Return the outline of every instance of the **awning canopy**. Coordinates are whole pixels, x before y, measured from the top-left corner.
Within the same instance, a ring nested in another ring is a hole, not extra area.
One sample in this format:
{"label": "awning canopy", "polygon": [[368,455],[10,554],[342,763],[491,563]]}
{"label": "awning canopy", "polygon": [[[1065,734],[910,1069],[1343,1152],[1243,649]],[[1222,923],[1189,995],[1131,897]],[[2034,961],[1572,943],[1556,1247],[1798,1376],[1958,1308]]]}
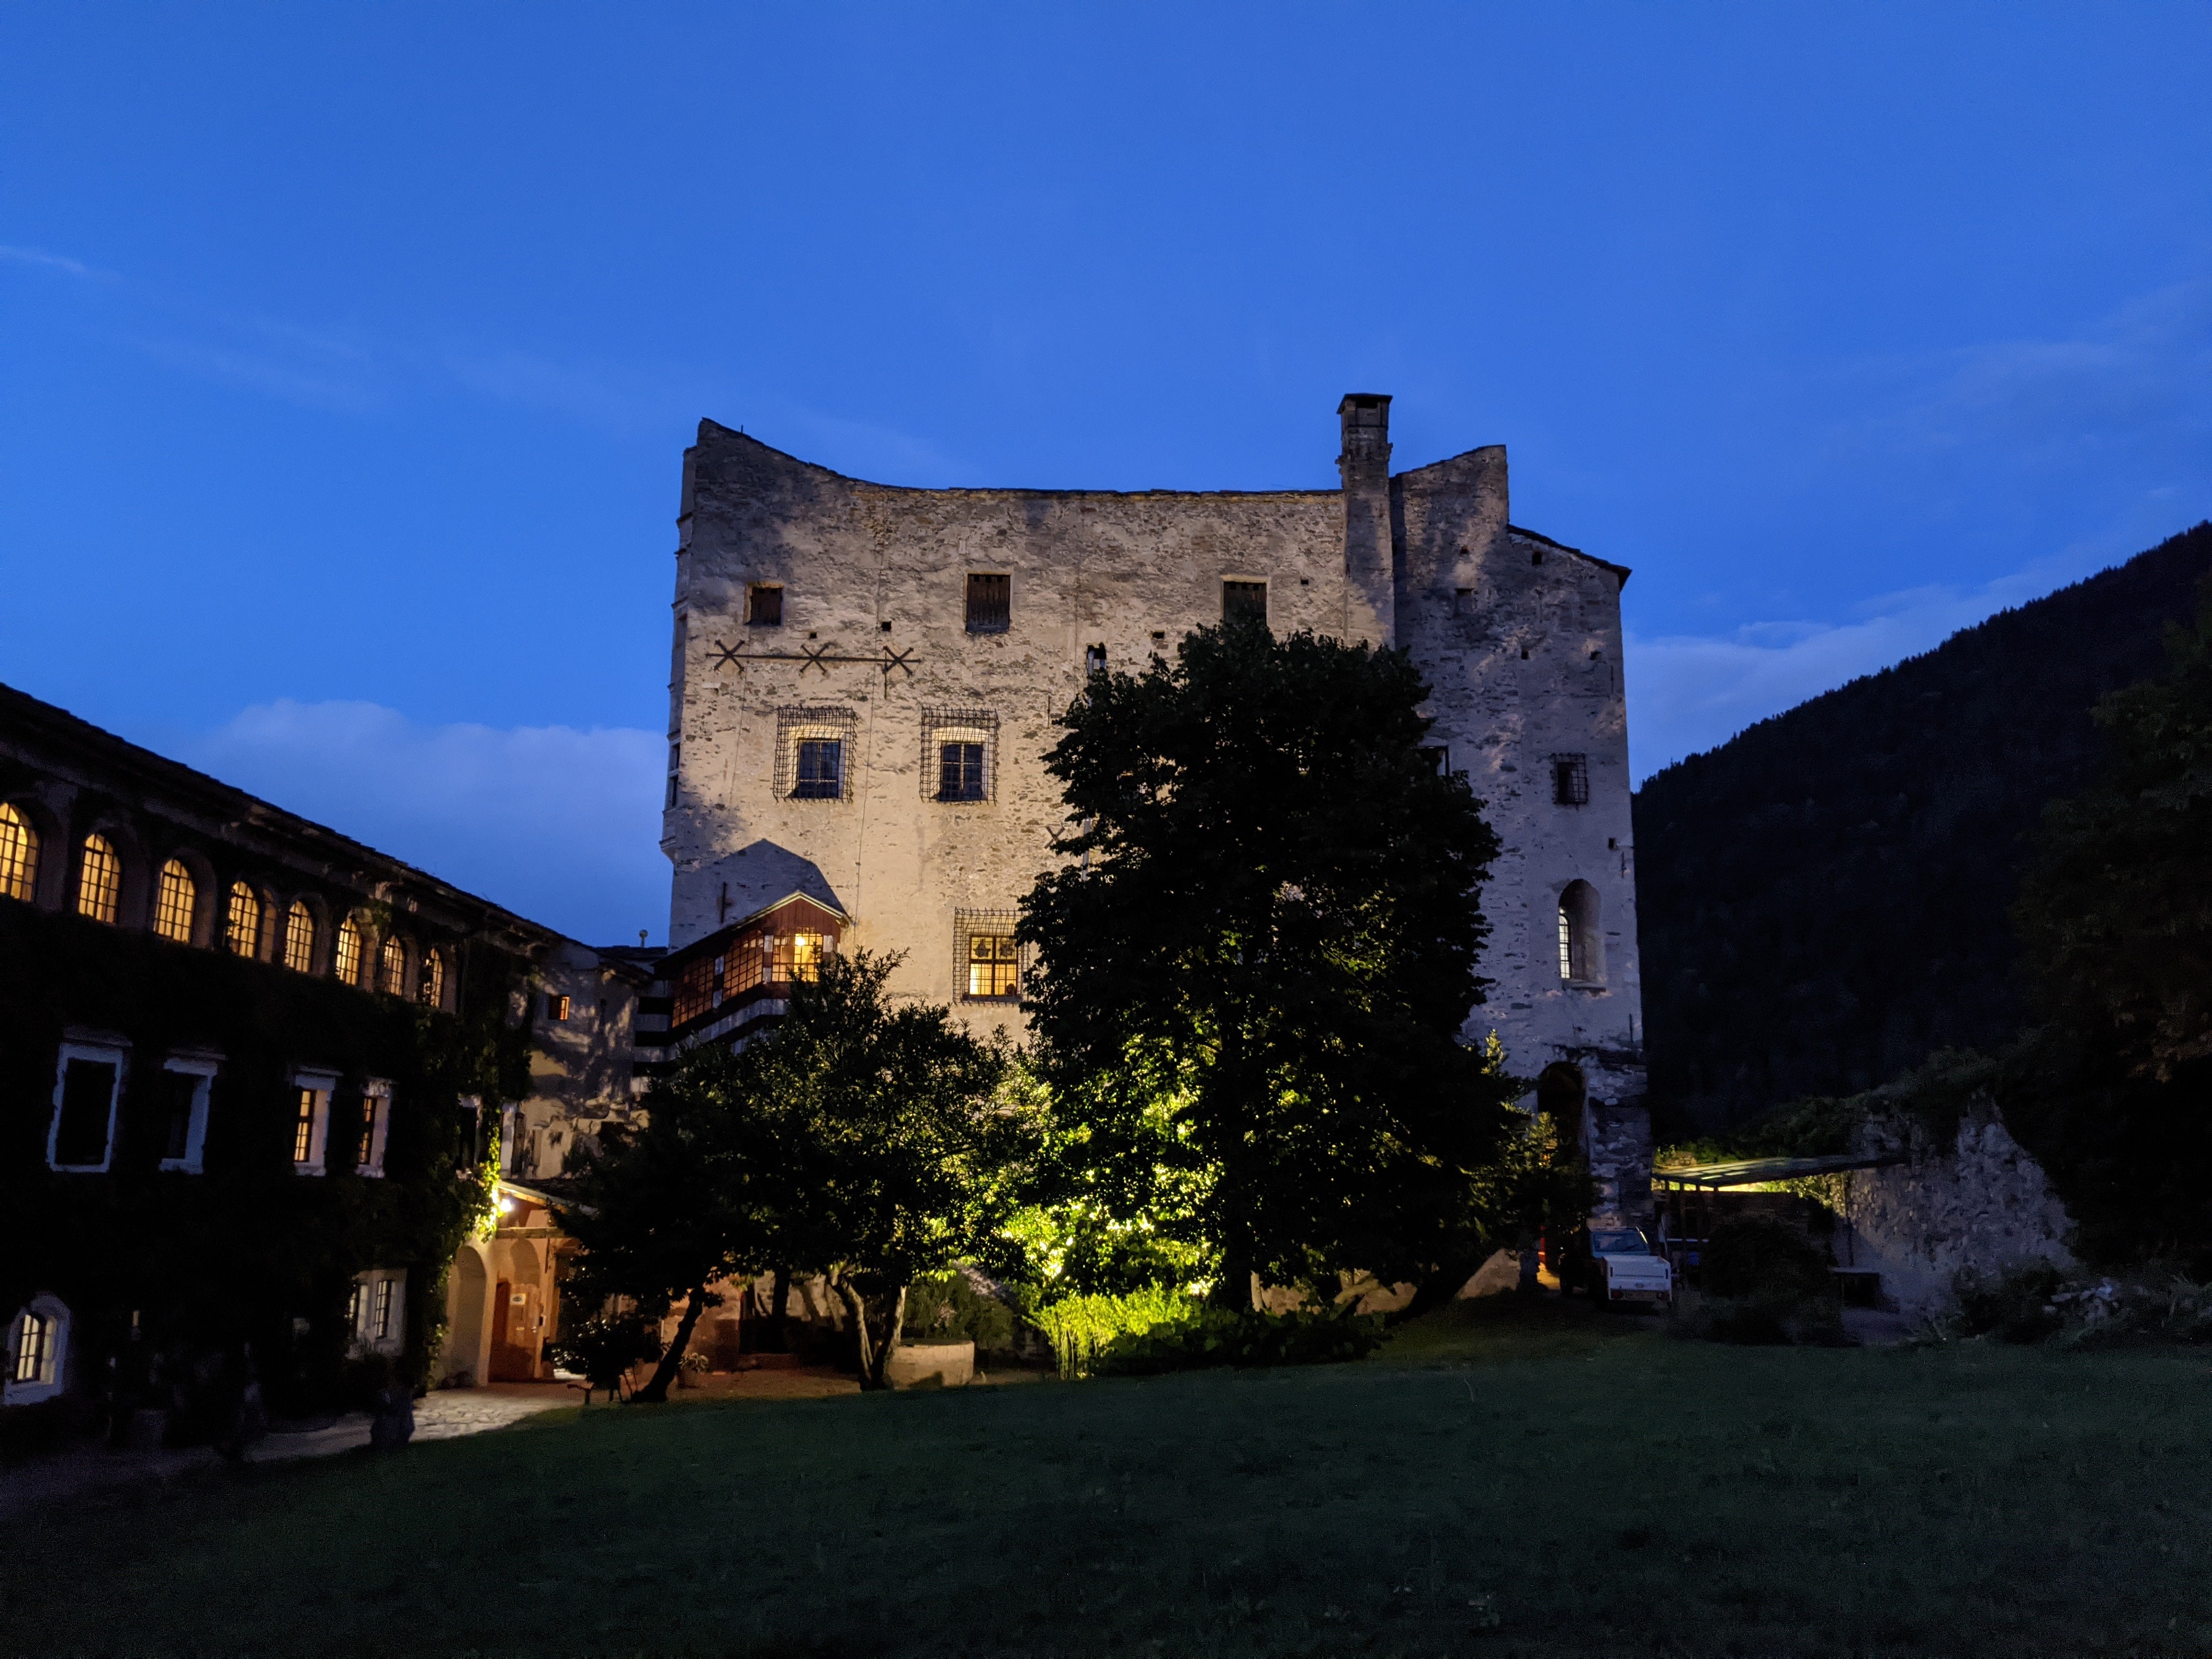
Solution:
{"label": "awning canopy", "polygon": [[1680,1189],[1716,1190],[1891,1165],[1905,1161],[1901,1153],[1867,1155],[1844,1154],[1809,1157],[1776,1157],[1654,1170],[1654,1185]]}

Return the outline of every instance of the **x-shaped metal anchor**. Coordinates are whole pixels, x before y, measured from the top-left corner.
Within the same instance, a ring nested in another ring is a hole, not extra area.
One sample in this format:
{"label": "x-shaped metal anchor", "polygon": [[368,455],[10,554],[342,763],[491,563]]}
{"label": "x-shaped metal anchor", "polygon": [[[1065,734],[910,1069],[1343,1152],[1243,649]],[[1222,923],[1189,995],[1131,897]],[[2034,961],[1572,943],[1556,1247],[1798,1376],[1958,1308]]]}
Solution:
{"label": "x-shaped metal anchor", "polygon": [[738,660],[738,647],[726,643],[716,647],[717,654],[709,665],[710,668],[729,665],[740,674],[744,672]]}
{"label": "x-shaped metal anchor", "polygon": [[803,644],[799,647],[801,653],[806,659],[799,671],[801,678],[809,667],[819,668],[828,678],[828,671],[823,660],[832,648],[830,645],[824,645],[817,649],[811,649]]}
{"label": "x-shaped metal anchor", "polygon": [[881,671],[887,683],[890,672],[896,667],[902,670],[912,678],[915,672],[908,664],[908,659],[913,653],[913,647],[895,653],[887,646],[884,649],[884,661],[881,667]]}

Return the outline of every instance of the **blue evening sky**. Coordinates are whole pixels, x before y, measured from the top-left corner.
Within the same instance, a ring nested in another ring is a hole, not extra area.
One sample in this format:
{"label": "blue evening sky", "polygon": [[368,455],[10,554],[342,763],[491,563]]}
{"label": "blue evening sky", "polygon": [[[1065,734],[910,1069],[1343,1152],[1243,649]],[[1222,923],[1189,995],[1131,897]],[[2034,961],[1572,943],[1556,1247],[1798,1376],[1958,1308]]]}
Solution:
{"label": "blue evening sky", "polygon": [[1401,467],[1494,441],[1510,447],[1516,521],[1637,568],[1626,594],[1634,756],[1639,774],[2212,514],[2212,7],[2167,6],[568,6],[0,4],[0,678],[597,942],[665,932],[667,876],[655,842],[678,456],[702,414],[848,473],[910,484],[1244,488],[1331,485],[1340,393],[1390,392]]}

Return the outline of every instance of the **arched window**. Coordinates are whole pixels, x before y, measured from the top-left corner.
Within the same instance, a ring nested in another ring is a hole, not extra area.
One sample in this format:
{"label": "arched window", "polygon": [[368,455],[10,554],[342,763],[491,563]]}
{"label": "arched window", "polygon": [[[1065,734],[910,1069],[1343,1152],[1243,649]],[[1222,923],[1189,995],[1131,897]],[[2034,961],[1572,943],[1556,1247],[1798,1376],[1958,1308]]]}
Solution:
{"label": "arched window", "polygon": [[303,902],[295,899],[289,907],[286,918],[283,960],[289,969],[303,974],[311,972],[313,957],[315,925],[313,916]]}
{"label": "arched window", "polygon": [[234,883],[229,891],[226,925],[226,944],[234,954],[250,958],[258,957],[261,935],[262,908],[260,900],[245,882]]}
{"label": "arched window", "polygon": [[27,902],[33,898],[38,869],[39,837],[28,821],[13,806],[0,803],[0,896]]}
{"label": "arched window", "polygon": [[1559,972],[1564,981],[1595,984],[1604,978],[1601,937],[1599,932],[1599,902],[1595,890],[1585,881],[1577,880],[1569,884],[1561,895],[1559,910]]}
{"label": "arched window", "polygon": [[422,962],[418,988],[418,997],[423,1004],[434,1007],[442,1007],[443,1002],[445,969],[441,952],[433,949],[426,953]]}
{"label": "arched window", "polygon": [[153,928],[159,936],[180,944],[191,944],[197,898],[197,885],[189,870],[180,860],[172,859],[165,862],[159,873]]}
{"label": "arched window", "polygon": [[83,845],[77,893],[77,910],[82,915],[110,925],[117,921],[121,883],[121,864],[113,847],[104,838],[96,834],[87,836]]}
{"label": "arched window", "polygon": [[342,982],[350,986],[357,986],[360,982],[362,951],[362,939],[356,923],[350,915],[341,921],[337,933],[334,967],[335,976]]}
{"label": "arched window", "polygon": [[35,1403],[58,1395],[65,1387],[69,1341],[70,1310],[52,1295],[40,1294],[19,1310],[6,1328],[5,1371],[0,1377],[0,1401],[10,1406]]}
{"label": "arched window", "polygon": [[406,957],[405,948],[397,936],[385,939],[380,952],[378,983],[380,990],[390,995],[400,996],[404,994]]}

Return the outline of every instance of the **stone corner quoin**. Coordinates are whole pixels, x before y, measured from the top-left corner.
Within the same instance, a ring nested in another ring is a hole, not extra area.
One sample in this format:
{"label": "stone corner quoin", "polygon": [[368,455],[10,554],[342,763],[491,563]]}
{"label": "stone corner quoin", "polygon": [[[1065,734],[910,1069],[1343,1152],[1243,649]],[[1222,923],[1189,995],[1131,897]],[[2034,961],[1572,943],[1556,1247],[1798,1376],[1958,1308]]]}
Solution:
{"label": "stone corner quoin", "polygon": [[1271,627],[1406,647],[1429,684],[1440,763],[1465,774],[1504,846],[1483,901],[1494,930],[1481,969],[1495,983],[1464,1030],[1470,1042],[1497,1030],[1518,1074],[1576,1067],[1602,1212],[1646,1212],[1649,1180],[1620,599],[1628,571],[1510,523],[1505,447],[1488,445],[1406,472],[1391,473],[1388,396],[1353,393],[1340,405],[1339,489],[1202,492],[894,488],[845,477],[708,420],[684,455],[673,617],[669,772],[662,844],[674,867],[669,940],[676,951],[799,891],[835,904],[845,946],[904,952],[897,988],[953,1006],[975,1029],[1021,1030],[1019,1009],[993,990],[991,928],[1007,929],[1065,812],[1041,760],[1091,662],[1130,670],[1234,604],[1263,604]]}

